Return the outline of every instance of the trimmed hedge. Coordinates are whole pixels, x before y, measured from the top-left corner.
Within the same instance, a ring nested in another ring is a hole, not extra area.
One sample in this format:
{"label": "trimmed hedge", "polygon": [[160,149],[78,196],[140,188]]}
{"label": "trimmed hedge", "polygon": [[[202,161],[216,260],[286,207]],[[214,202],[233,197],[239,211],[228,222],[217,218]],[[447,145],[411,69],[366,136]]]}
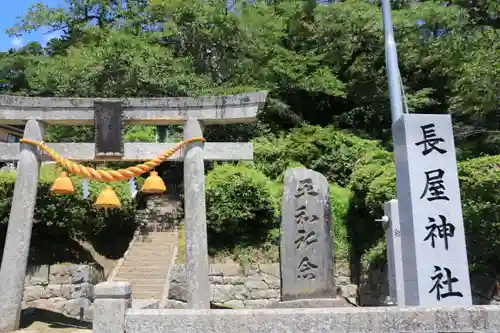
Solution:
{"label": "trimmed hedge", "polygon": [[261,172],[242,163],[241,163],[237,165],[225,164],[216,165],[207,175],[206,183],[207,223],[210,244],[216,248],[231,248],[237,245],[248,246],[257,246],[265,242],[276,242],[275,235],[271,230],[279,227],[279,200],[281,189]]}
{"label": "trimmed hedge", "polygon": [[468,248],[468,257],[471,271],[478,271],[493,276],[498,276],[500,273],[500,220],[500,155],[496,155],[468,160],[460,163],[458,169],[462,198],[462,205],[466,234],[466,240]]}

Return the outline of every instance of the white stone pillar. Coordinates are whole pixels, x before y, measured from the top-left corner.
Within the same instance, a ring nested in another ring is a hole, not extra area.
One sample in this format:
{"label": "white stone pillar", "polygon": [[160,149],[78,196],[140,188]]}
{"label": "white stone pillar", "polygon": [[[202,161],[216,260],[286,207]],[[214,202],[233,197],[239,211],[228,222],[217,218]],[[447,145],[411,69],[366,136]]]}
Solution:
{"label": "white stone pillar", "polygon": [[127,282],[105,282],[98,284],[95,288],[95,300],[94,304],[93,333],[124,333],[125,316],[126,312],[131,306],[132,301],[131,296],[131,285]]}
{"label": "white stone pillar", "polygon": [[[185,202],[184,209],[184,217],[186,240],[186,268],[188,292],[187,299],[188,307],[194,309],[210,309],[210,290],[208,256],[207,224],[206,217],[205,184],[203,149],[203,143],[199,142],[194,142],[189,144],[185,147],[184,168],[184,198]],[[184,122],[184,139],[188,139],[193,137],[202,136],[202,124],[196,119],[190,118]]]}
{"label": "white stone pillar", "polygon": [[[0,332],[7,332],[16,331],[19,327],[21,308],[30,243],[39,176],[40,163],[39,154],[35,146],[28,144],[20,144],[20,155],[17,168],[16,180],[13,197],[0,272]],[[26,124],[24,132],[24,138],[41,141],[44,135],[44,127],[42,123],[35,120],[29,120]]]}
{"label": "white stone pillar", "polygon": [[401,243],[401,233],[399,217],[398,202],[397,200],[390,200],[384,204],[384,213],[389,219],[386,231],[387,252],[388,268],[389,292],[391,301],[399,306],[405,306],[406,303],[404,289],[403,261]]}
{"label": "white stone pillar", "polygon": [[472,306],[472,300],[459,184],[453,131],[450,115],[419,114],[405,114],[393,123],[397,194],[400,218],[402,251],[406,306],[418,306],[438,308],[453,306]]}

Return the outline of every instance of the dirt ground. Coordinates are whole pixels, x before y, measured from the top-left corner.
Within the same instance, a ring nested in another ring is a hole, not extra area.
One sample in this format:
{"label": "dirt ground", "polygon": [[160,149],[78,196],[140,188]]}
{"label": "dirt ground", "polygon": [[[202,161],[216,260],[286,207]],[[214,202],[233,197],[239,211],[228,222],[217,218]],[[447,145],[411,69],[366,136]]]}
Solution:
{"label": "dirt ground", "polygon": [[20,329],[17,333],[91,333],[91,323],[78,320],[74,318],[71,318],[61,314],[46,310],[37,309],[31,314],[25,315],[21,318]]}

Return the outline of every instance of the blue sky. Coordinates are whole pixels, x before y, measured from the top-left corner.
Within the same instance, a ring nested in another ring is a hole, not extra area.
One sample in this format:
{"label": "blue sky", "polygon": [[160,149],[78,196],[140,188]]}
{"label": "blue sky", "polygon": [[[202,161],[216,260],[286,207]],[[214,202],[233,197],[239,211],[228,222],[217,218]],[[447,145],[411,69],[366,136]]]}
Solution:
{"label": "blue sky", "polygon": [[5,29],[12,27],[17,21],[17,16],[23,16],[32,5],[40,2],[52,7],[59,6],[65,2],[62,0],[2,0],[9,3],[1,7],[0,14],[0,51],[5,51],[13,47],[20,47],[31,41],[37,41],[44,45],[50,36],[46,34],[42,31],[38,31],[33,33],[24,35],[20,38],[11,38],[6,34]]}

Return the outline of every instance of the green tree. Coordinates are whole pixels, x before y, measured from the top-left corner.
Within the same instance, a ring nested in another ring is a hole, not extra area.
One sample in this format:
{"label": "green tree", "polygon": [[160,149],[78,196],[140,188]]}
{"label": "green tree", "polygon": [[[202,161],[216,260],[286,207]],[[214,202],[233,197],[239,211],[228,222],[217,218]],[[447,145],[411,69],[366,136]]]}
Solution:
{"label": "green tree", "polygon": [[[34,5],[10,32],[20,34],[41,28],[61,31],[61,37],[50,42],[42,59],[24,59],[19,65],[20,52],[4,55],[2,62],[17,69],[1,76],[6,92],[45,96],[94,96],[113,97],[136,96],[187,96],[205,94],[229,94],[242,91],[266,89],[270,92],[268,102],[257,126],[225,126],[208,130],[208,136],[218,139],[228,137],[238,140],[263,133],[293,127],[302,122],[319,125],[335,124],[358,134],[381,140],[390,148],[390,117],[384,58],[383,35],[379,6],[363,0],[350,0],[340,3],[319,5],[314,1],[238,1],[230,11],[223,0],[196,1],[164,0],[149,1],[127,0],[120,6],[105,0],[68,1],[66,8],[50,8],[42,4]],[[498,153],[500,125],[498,121],[500,61],[498,55],[498,4],[495,0],[468,2],[457,0],[445,6],[432,0],[416,3],[405,1],[395,2],[393,14],[402,76],[409,111],[424,113],[451,113],[456,127],[456,139],[463,157]]]}

